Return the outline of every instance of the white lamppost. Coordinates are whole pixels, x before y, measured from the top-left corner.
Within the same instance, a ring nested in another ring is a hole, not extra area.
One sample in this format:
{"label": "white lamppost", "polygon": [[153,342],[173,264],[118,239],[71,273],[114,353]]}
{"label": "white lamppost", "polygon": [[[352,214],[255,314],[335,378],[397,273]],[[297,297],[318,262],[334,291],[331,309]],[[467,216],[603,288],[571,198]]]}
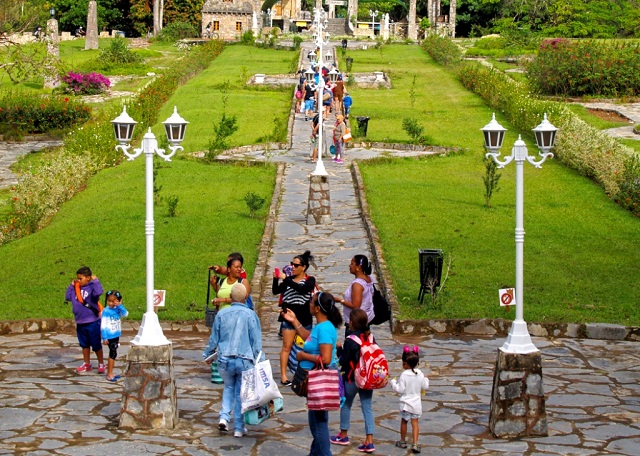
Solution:
{"label": "white lamppost", "polygon": [[375,37],[375,18],[378,16],[379,12],[377,11],[369,10],[369,13],[372,18],[372,32]]}
{"label": "white lamppost", "polygon": [[320,74],[319,83],[317,87],[318,95],[318,114],[319,118],[318,141],[318,146],[319,152],[315,170],[311,173],[314,175],[328,175],[322,159],[324,146],[323,119],[323,95],[325,84],[322,73],[322,69],[324,65],[322,60],[323,52],[323,45],[329,45],[330,34],[324,32],[329,22],[325,18],[326,12],[321,9],[314,9],[315,18],[314,19],[316,31],[315,38],[315,43],[318,49],[318,66]]}
{"label": "white lamppost", "polygon": [[524,354],[538,351],[531,340],[526,323],[523,318],[523,276],[524,232],[524,161],[528,162],[537,168],[541,168],[542,162],[554,156],[550,151],[554,144],[557,130],[547,119],[546,112],[541,124],[533,129],[541,159],[536,161],[534,156],[529,156],[526,145],[519,135],[518,139],[514,144],[511,155],[505,157],[504,161],[499,160],[499,150],[503,145],[505,129],[496,121],[494,112],[491,122],[481,129],[484,134],[485,148],[490,151],[485,156],[492,159],[498,164],[498,168],[502,168],[514,160],[516,164],[516,222],[515,233],[516,255],[516,317],[511,327],[507,340],[501,348],[502,352]]}
{"label": "white lamppost", "polygon": [[146,214],[145,224],[146,242],[146,312],[143,317],[138,333],[131,343],[136,345],[149,346],[158,346],[172,343],[164,335],[157,316],[154,310],[154,219],[153,196],[153,158],[155,153],[168,162],[178,150],[184,150],[179,144],[183,141],[188,122],[179,116],[175,107],[174,112],[164,123],[171,153],[165,154],[164,149],[158,149],[158,143],[150,128],[143,138],[141,148],[134,149],[133,154],[129,152],[134,128],[137,122],[128,115],[124,106],[122,113],[112,121],[118,145],[114,148],[123,152],[130,162],[143,153],[145,154]]}
{"label": "white lamppost", "polygon": [[331,69],[331,70],[328,74],[330,81],[333,83],[337,82],[338,78],[338,77],[340,74],[338,70],[335,67]]}

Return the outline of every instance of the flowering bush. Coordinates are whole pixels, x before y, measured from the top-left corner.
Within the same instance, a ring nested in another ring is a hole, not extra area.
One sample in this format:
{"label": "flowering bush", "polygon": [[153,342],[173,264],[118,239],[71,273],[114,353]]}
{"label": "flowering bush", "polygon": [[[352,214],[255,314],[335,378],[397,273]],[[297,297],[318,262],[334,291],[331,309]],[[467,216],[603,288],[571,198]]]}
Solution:
{"label": "flowering bush", "polygon": [[45,133],[53,131],[64,130],[89,120],[91,116],[91,110],[86,104],[65,98],[50,96],[37,96],[20,92],[8,92],[0,102],[0,125],[6,126],[23,133]]}
{"label": "flowering bush", "polygon": [[446,67],[454,66],[460,63],[462,56],[462,51],[451,39],[442,37],[434,34],[428,36],[423,42],[423,47],[437,63]]}
{"label": "flowering bush", "polygon": [[61,79],[66,84],[65,91],[67,93],[71,93],[75,95],[89,95],[98,94],[108,90],[111,84],[110,80],[101,74],[93,72],[87,74],[71,72]]}
{"label": "flowering bush", "polygon": [[616,195],[614,199],[619,205],[633,213],[635,216],[640,217],[640,157],[633,154],[625,163],[619,186],[620,190]]}
{"label": "flowering bush", "polygon": [[536,92],[552,95],[577,96],[591,95],[610,96],[634,96],[640,94],[640,44],[627,42],[610,42],[582,40],[552,39],[541,42],[537,57],[531,61],[527,68],[532,87]]}

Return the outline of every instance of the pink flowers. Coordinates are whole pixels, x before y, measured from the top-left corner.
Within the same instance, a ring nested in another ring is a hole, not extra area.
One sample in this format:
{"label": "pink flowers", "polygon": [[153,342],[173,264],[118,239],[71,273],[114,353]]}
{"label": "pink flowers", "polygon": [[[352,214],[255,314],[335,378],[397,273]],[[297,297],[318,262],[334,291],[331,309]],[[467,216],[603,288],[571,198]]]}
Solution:
{"label": "pink flowers", "polygon": [[109,79],[99,73],[94,72],[86,74],[71,72],[68,75],[64,76],[62,80],[68,86],[64,89],[68,93],[72,93],[76,95],[88,95],[101,93],[109,88],[111,84]]}

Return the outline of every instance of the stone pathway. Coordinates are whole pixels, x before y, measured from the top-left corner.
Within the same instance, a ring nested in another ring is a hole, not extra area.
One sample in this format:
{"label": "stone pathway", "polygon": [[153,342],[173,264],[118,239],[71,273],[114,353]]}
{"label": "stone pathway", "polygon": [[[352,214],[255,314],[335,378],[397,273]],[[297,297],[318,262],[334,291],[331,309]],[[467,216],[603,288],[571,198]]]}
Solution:
{"label": "stone pathway", "polygon": [[616,138],[627,139],[640,140],[640,135],[633,132],[634,125],[640,124],[640,103],[619,104],[607,102],[591,102],[587,103],[579,103],[587,108],[592,109],[596,109],[606,111],[613,111],[630,120],[630,126],[619,127],[603,130],[608,134]]}
{"label": "stone pathway", "polygon": [[[180,421],[176,429],[133,432],[117,429],[122,383],[110,383],[96,373],[76,374],[74,368],[81,363],[81,353],[71,325],[52,332],[7,334],[0,336],[0,454],[43,455],[204,455],[303,456],[309,454],[310,437],[304,400],[283,387],[285,410],[270,420],[250,428],[245,438],[237,439],[216,430],[222,386],[209,383],[210,370],[200,359],[209,334],[205,326],[163,323],[163,327],[173,346]],[[427,339],[393,337],[387,327],[374,327],[374,333],[387,355],[393,376],[400,375],[403,344],[420,345],[421,367],[429,376],[432,384],[423,401],[424,414],[420,420],[420,441],[425,455],[635,455],[640,444],[640,355],[635,342],[564,339],[532,339],[542,353],[549,436],[508,441],[495,439],[487,432],[494,363],[503,338],[431,337]],[[294,255],[310,249],[319,268],[310,270],[324,290],[342,294],[353,277],[348,272],[348,262],[355,253],[371,254],[358,208],[348,162],[387,151],[349,149],[344,165],[326,161],[331,191],[332,224],[325,226],[306,225],[306,210],[309,176],[315,165],[308,161],[310,127],[301,114],[296,116],[293,129],[293,149],[275,155],[274,159],[286,162],[280,205],[276,213],[275,230],[268,257],[259,259],[269,264],[261,280],[266,291],[259,297],[264,350],[278,373],[281,341],[277,335],[277,299],[270,294],[271,271],[288,263]],[[398,397],[388,388],[374,392],[375,436],[376,454],[383,455],[411,454],[394,446],[399,431]],[[352,411],[351,446],[331,446],[334,455],[354,455],[365,433],[358,399]],[[127,322],[116,370],[122,367],[138,322]],[[330,412],[330,432],[338,432],[339,414]]]}
{"label": "stone pathway", "polygon": [[33,139],[20,142],[12,142],[0,141],[0,189],[9,187],[18,183],[18,177],[11,171],[10,166],[18,160],[22,156],[35,151],[39,151],[47,148],[61,146],[62,140],[41,140]]}

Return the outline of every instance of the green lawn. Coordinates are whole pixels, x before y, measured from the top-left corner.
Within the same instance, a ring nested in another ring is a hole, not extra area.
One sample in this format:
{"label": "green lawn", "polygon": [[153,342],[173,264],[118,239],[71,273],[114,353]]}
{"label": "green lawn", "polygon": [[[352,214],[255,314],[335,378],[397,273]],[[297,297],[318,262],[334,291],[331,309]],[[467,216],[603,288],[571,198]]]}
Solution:
{"label": "green lawn", "polygon": [[[402,128],[402,118],[417,117],[434,143],[461,149],[451,156],[422,159],[384,159],[361,164],[372,218],[379,230],[392,281],[401,303],[401,318],[477,318],[514,316],[498,306],[498,288],[514,285],[514,164],[501,171],[500,191],[494,195],[491,209],[484,206],[482,177],[484,173],[481,129],[491,119],[491,112],[479,98],[463,89],[454,77],[433,63],[417,46],[396,45],[353,52],[355,73],[383,69],[391,74],[393,89],[350,89],[354,99],[353,116],[370,115],[369,140],[403,142],[410,140]],[[639,300],[640,221],[611,202],[598,186],[552,159],[539,170],[525,164],[525,317],[526,321],[640,323]],[[48,227],[38,233],[0,248],[0,290],[0,319],[70,316],[70,309],[61,303],[64,289],[79,266],[88,263],[110,288],[121,288],[134,319],[144,311],[144,221],[143,160],[100,172],[82,193],[66,204]],[[250,190],[264,197],[271,195],[275,170],[268,166],[204,165],[194,161],[178,160],[159,170],[157,185],[162,185],[161,195],[179,195],[178,217],[166,218],[164,206],[158,205],[156,219],[156,287],[169,289],[169,306],[162,319],[202,318],[207,264],[223,261],[228,252],[239,249],[246,255],[249,274],[253,271],[264,221],[250,219],[242,197]],[[247,144],[269,131],[271,117],[289,109],[291,90],[275,91],[245,87],[243,81],[254,72],[286,73],[293,54],[230,45],[213,65],[178,91],[158,117],[163,121],[177,104],[182,116],[191,122],[187,130],[186,152],[204,148],[211,137],[210,127],[222,113],[222,82],[229,81],[227,113],[238,116],[240,129],[231,139],[234,144]],[[436,309],[417,303],[419,248],[442,248],[451,260],[451,271]],[[519,134],[498,114],[498,121],[508,129],[504,154]],[[528,140],[531,155],[537,152]],[[418,82],[412,89],[414,73]]]}
{"label": "green lawn", "polygon": [[[3,266],[0,278],[0,320],[72,317],[70,306],[63,303],[64,291],[80,266],[89,265],[106,287],[121,290],[132,319],[139,319],[145,308],[145,216],[144,157],[117,167],[104,170],[91,179],[86,189],[64,205],[49,226],[35,234],[0,247],[0,262]],[[206,294],[207,265],[224,262],[228,253],[238,250],[244,254],[246,261],[245,267],[251,275],[255,266],[258,246],[264,229],[264,220],[268,207],[263,207],[256,219],[250,219],[243,198],[246,192],[252,191],[270,200],[275,174],[275,166],[205,165],[197,162],[177,159],[159,168],[156,185],[162,186],[161,196],[177,195],[179,199],[176,218],[168,217],[166,205],[161,204],[155,207],[155,288],[169,290],[167,296],[168,307],[161,318],[177,320],[203,318],[204,298]]]}

